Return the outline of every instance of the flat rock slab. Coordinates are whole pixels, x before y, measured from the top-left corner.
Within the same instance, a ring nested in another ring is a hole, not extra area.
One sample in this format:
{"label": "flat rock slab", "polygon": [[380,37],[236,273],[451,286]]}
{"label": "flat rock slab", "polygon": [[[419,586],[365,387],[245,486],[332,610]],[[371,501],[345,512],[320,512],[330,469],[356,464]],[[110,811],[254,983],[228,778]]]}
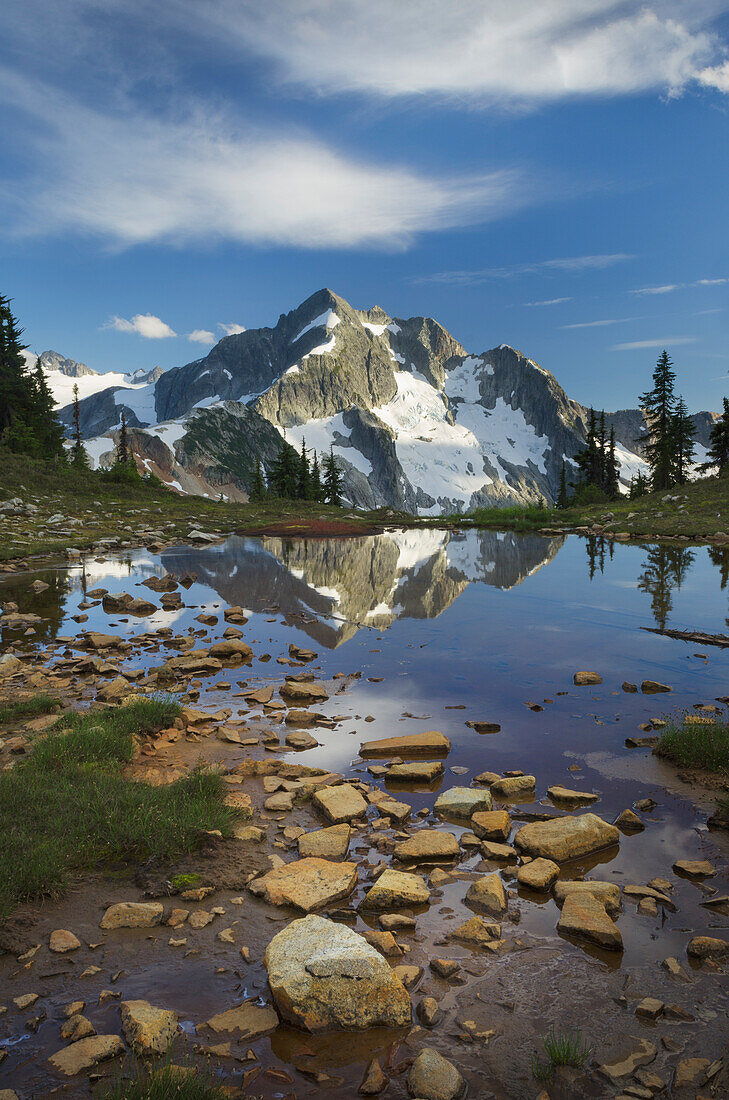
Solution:
{"label": "flat rock slab", "polygon": [[508,910],[508,901],[504,886],[498,874],[493,873],[484,876],[471,884],[465,896],[466,904],[480,912],[484,912],[497,917],[502,916]]}
{"label": "flat rock slab", "polygon": [[448,860],[458,859],[461,853],[458,841],[452,833],[429,829],[421,829],[407,840],[396,845],[393,853],[395,858],[403,862],[420,862]]}
{"label": "flat rock slab", "polygon": [[262,1006],[252,1002],[247,1002],[216,1015],[206,1022],[208,1026],[217,1033],[226,1032],[236,1032],[241,1040],[252,1040],[268,1033],[275,1029],[279,1023],[278,1015],[272,1006],[268,1005]]}
{"label": "flat rock slab", "polygon": [[325,815],[329,820],[336,824],[347,822],[354,818],[366,816],[368,805],[360,792],[348,783],[335,786],[326,786],[315,792],[312,801]]}
{"label": "flat rock slab", "polygon": [[421,876],[388,868],[378,878],[361,903],[361,908],[387,910],[428,904],[430,897],[429,887]]}
{"label": "flat rock slab", "polygon": [[571,891],[565,898],[557,927],[560,933],[575,936],[608,950],[622,950],[623,946],[621,933],[607,912],[604,906],[592,893]]}
{"label": "flat rock slab", "polygon": [[298,849],[300,858],[313,857],[329,860],[341,860],[347,855],[351,833],[351,827],[346,823],[336,825],[306,833],[298,838]]}
{"label": "flat rock slab", "polygon": [[535,857],[540,856],[561,864],[619,844],[620,834],[618,829],[595,814],[587,813],[578,817],[567,817],[530,823],[522,827],[516,835],[514,843],[519,850]]}
{"label": "flat rock slab", "polygon": [[693,878],[713,877],[717,874],[716,870],[712,864],[705,860],[678,860],[673,865],[673,870],[678,873]]}
{"label": "flat rock slab", "polygon": [[412,1011],[409,994],[381,954],[362,937],[346,926],[317,916],[308,916],[293,922],[273,937],[266,950],[264,960],[272,993],[281,1016],[295,1026],[314,1033],[334,1029],[357,1030],[378,1026],[394,1028],[410,1027]]}
{"label": "flat rock slab", "polygon": [[123,1033],[128,1042],[139,1054],[165,1054],[178,1029],[178,1015],[173,1011],[156,1007],[144,1000],[131,1000],[121,1002],[121,1017]]}
{"label": "flat rock slab", "polygon": [[292,681],[286,681],[279,690],[280,697],[288,702],[293,702],[300,706],[304,706],[327,701],[329,696],[325,688],[320,683],[304,683]]}
{"label": "flat rock slab", "polygon": [[559,873],[559,865],[553,861],[539,857],[520,867],[517,874],[517,879],[520,884],[538,891],[547,891],[555,883]]}
{"label": "flat rock slab", "polygon": [[72,1043],[49,1058],[51,1065],[60,1072],[68,1076],[76,1075],[104,1061],[124,1052],[124,1043],[119,1035],[95,1035]]}
{"label": "flat rock slab", "polygon": [[[554,896],[558,906],[562,906],[568,895],[573,893],[580,894],[589,893],[599,901],[610,915],[619,913],[621,909],[621,889],[619,885],[613,883],[596,880],[562,880],[554,883]],[[651,890],[646,890],[646,894],[650,894]]]}
{"label": "flat rock slab", "polygon": [[670,686],[651,680],[644,680],[641,684],[641,691],[645,694],[667,693],[673,691]]}
{"label": "flat rock slab", "polygon": [[486,921],[482,918],[475,916],[466,921],[462,924],[448,933],[447,939],[456,941],[475,949],[484,948],[492,948],[500,942],[501,930],[499,923]]}
{"label": "flat rock slab", "polygon": [[365,742],[360,745],[360,756],[365,757],[423,756],[434,755],[446,755],[450,750],[451,744],[448,738],[438,731],[428,731],[419,734],[405,735]]}
{"label": "flat rock slab", "polygon": [[607,1054],[604,1062],[598,1066],[598,1072],[612,1080],[617,1080],[623,1077],[632,1076],[639,1067],[647,1065],[653,1062],[657,1055],[657,1049],[653,1043],[646,1039],[630,1036],[626,1036],[620,1040]]}
{"label": "flat rock slab", "polygon": [[100,923],[101,928],[107,930],[126,928],[142,928],[155,926],[161,922],[164,910],[162,904],[155,902],[142,903],[132,902],[122,902],[110,906],[106,911]]}
{"label": "flat rock slab", "polygon": [[79,949],[81,944],[75,934],[67,930],[58,929],[51,932],[49,943],[49,948],[51,952],[61,954],[70,952]]}
{"label": "flat rock slab", "polygon": [[592,804],[599,801],[600,796],[594,793],[570,789],[560,785],[554,785],[547,788],[547,793],[552,802],[559,806],[573,808]]}
{"label": "flat rock slab", "polygon": [[491,793],[487,790],[478,790],[465,787],[453,787],[439,795],[435,803],[435,812],[440,814],[463,818],[470,818],[476,811],[487,811],[491,809]]}
{"label": "flat rock slab", "polygon": [[455,1066],[432,1048],[426,1048],[421,1050],[413,1062],[408,1075],[408,1090],[411,1097],[416,1097],[422,1100],[456,1100],[465,1090],[465,1080]]}
{"label": "flat rock slab", "polygon": [[493,782],[490,787],[491,793],[498,798],[515,801],[532,801],[535,793],[536,780],[535,776],[523,775],[517,776],[500,778]]}
{"label": "flat rock slab", "polygon": [[690,957],[701,959],[712,958],[712,959],[729,957],[729,941],[715,937],[702,936],[692,937],[687,947],[687,952]]}
{"label": "flat rock slab", "polygon": [[511,819],[508,812],[503,810],[496,810],[480,811],[473,814],[470,822],[473,832],[481,839],[496,841],[505,841],[509,836],[511,829]]}
{"label": "flat rock slab", "polygon": [[349,896],[357,884],[357,864],[349,862],[335,862],[314,857],[307,857],[273,869],[261,878],[255,880],[256,892],[263,894],[268,902],[275,905],[290,905],[307,913]]}
{"label": "flat rock slab", "polygon": [[399,764],[392,764],[387,771],[387,779],[411,783],[430,783],[444,773],[444,764],[440,761],[407,761]]}

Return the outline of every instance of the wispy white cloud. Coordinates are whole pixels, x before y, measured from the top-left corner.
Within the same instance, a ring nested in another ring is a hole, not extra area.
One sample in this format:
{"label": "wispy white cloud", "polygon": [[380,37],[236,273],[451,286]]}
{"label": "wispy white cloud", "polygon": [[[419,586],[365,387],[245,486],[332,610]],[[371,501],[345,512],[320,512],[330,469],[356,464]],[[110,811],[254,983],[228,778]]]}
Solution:
{"label": "wispy white cloud", "polygon": [[538,307],[551,306],[573,301],[573,297],[561,297],[557,298],[549,299],[539,301],[527,302],[523,304],[527,307]]}
{"label": "wispy white cloud", "polygon": [[487,105],[507,101],[524,103],[590,95],[622,95],[654,89],[676,93],[692,81],[727,92],[729,69],[711,22],[725,5],[718,0],[656,0],[649,6],[642,0],[524,0],[514,3],[462,0],[456,5],[437,0],[328,0],[236,0],[180,0],[171,6],[192,21],[202,34],[214,35],[225,51],[254,50],[275,64],[283,79],[324,93],[363,92],[385,97],[424,95],[463,99]]}
{"label": "wispy white cloud", "polygon": [[130,320],[114,315],[104,327],[127,333],[134,333],[147,339],[159,339],[175,337],[176,333],[169,325],[153,314],[136,314]]}
{"label": "wispy white cloud", "polygon": [[611,350],[616,351],[624,351],[655,348],[669,348],[673,346],[684,345],[696,342],[698,337],[686,336],[679,336],[675,337],[667,337],[620,343],[612,346]]}
{"label": "wispy white cloud", "polygon": [[191,342],[207,345],[213,345],[216,341],[215,333],[202,329],[195,329],[187,335],[187,339]]}
{"label": "wispy white cloud", "polygon": [[245,326],[235,323],[218,323],[218,328],[222,330],[228,336],[245,332],[246,330]]}
{"label": "wispy white cloud", "polygon": [[559,272],[570,274],[591,270],[599,270],[635,258],[629,253],[611,253],[559,258],[509,266],[469,270],[444,271],[417,277],[411,281],[418,283],[429,282],[457,285],[473,285],[493,279],[511,278],[542,273]]}
{"label": "wispy white cloud", "polygon": [[699,287],[723,285],[729,283],[729,278],[725,277],[709,279],[705,278],[689,282],[660,285],[644,287],[631,290],[629,293],[640,296],[661,295],[671,293],[675,291],[692,287]]}
{"label": "wispy white cloud", "polygon": [[612,318],[610,319],[603,319],[586,322],[573,323],[560,326],[561,329],[566,330],[586,329],[590,328],[610,326],[617,324],[626,323],[632,321],[640,320],[642,318]]}
{"label": "wispy white cloud", "polygon": [[43,234],[75,231],[95,235],[122,246],[154,242],[177,245],[191,240],[209,245],[220,240],[311,248],[373,246],[392,250],[404,248],[421,232],[482,223],[523,205],[531,191],[519,170],[501,169],[466,178],[428,175],[401,165],[371,162],[339,152],[318,139],[298,132],[261,130],[200,109],[176,118],[152,116],[140,112],[101,112],[20,76],[9,77],[0,70],[0,93],[14,100],[30,119],[41,170],[16,189],[11,221],[14,232]]}

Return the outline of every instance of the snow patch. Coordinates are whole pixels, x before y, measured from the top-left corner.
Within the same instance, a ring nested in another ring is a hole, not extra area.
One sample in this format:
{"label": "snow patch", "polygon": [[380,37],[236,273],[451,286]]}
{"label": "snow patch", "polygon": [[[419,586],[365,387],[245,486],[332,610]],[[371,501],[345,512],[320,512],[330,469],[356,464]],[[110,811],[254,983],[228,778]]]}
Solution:
{"label": "snow patch", "polygon": [[[355,468],[368,477],[372,475],[372,464],[355,446],[342,446],[342,437],[348,440],[352,430],[344,425],[343,414],[339,413],[333,416],[311,420],[304,424],[286,428],[286,438],[297,450],[301,450],[302,441],[305,440],[308,448],[320,454],[328,452],[333,447],[335,454],[351,463]],[[284,429],[279,428],[282,434]]]}
{"label": "snow patch", "polygon": [[332,329],[342,321],[331,308],[320,315],[303,328],[290,343],[295,343],[306,333],[314,328],[323,327],[328,330]]}
{"label": "snow patch", "polygon": [[327,342],[316,347],[302,357],[302,361],[308,359],[310,356],[327,354],[334,350],[336,339],[335,335],[332,335]]}
{"label": "snow patch", "polygon": [[362,326],[374,335],[381,336],[391,327],[386,322],[385,324],[373,323],[365,321],[362,321]]}

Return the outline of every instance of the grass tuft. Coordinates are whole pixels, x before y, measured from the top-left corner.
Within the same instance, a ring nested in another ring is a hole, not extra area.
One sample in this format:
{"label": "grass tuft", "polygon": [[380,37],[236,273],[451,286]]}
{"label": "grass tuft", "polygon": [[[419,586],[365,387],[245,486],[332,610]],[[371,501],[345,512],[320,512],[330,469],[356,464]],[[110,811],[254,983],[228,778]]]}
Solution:
{"label": "grass tuft", "polygon": [[719,773],[729,773],[729,715],[723,713],[708,721],[692,721],[697,715],[682,712],[668,718],[659,743],[655,750],[658,755],[665,757],[680,766],[691,766]]}
{"label": "grass tuft", "polygon": [[104,1100],[224,1100],[227,1094],[223,1087],[216,1084],[210,1076],[195,1069],[168,1063],[161,1068],[152,1068],[141,1062],[134,1061],[131,1079],[126,1081],[120,1078],[104,1096]]}
{"label": "grass tuft", "polygon": [[179,705],[167,699],[139,700],[129,706],[61,718],[62,729],[36,741],[27,757],[0,777],[0,920],[22,901],[59,894],[74,873],[115,860],[133,861],[149,858],[174,858],[198,845],[204,831],[216,829],[228,833],[237,814],[224,804],[225,788],[220,774],[198,770],[168,786],[154,787],[124,778],[122,766],[133,758],[135,736],[167,727],[179,713]]}
{"label": "grass tuft", "polygon": [[52,713],[61,707],[60,701],[48,694],[42,693],[36,695],[31,698],[12,703],[4,702],[0,704],[0,724],[7,724]]}
{"label": "grass tuft", "polygon": [[543,1082],[550,1080],[556,1068],[562,1066],[571,1066],[577,1068],[582,1068],[592,1053],[592,1048],[583,1044],[579,1032],[563,1032],[557,1033],[552,1028],[543,1039],[543,1045],[546,1056],[546,1061],[535,1054],[532,1059],[532,1073],[536,1080]]}

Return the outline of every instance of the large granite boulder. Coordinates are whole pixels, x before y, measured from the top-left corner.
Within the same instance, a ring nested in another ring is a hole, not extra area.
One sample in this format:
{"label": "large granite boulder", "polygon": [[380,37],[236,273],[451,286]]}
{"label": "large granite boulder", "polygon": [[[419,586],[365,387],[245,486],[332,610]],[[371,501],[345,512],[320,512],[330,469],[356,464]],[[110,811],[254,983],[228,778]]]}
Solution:
{"label": "large granite boulder", "polygon": [[564,817],[530,823],[524,826],[517,832],[514,843],[519,850],[531,856],[550,859],[557,863],[562,863],[577,859],[619,844],[620,834],[618,829],[595,814],[587,813],[577,817]]}

